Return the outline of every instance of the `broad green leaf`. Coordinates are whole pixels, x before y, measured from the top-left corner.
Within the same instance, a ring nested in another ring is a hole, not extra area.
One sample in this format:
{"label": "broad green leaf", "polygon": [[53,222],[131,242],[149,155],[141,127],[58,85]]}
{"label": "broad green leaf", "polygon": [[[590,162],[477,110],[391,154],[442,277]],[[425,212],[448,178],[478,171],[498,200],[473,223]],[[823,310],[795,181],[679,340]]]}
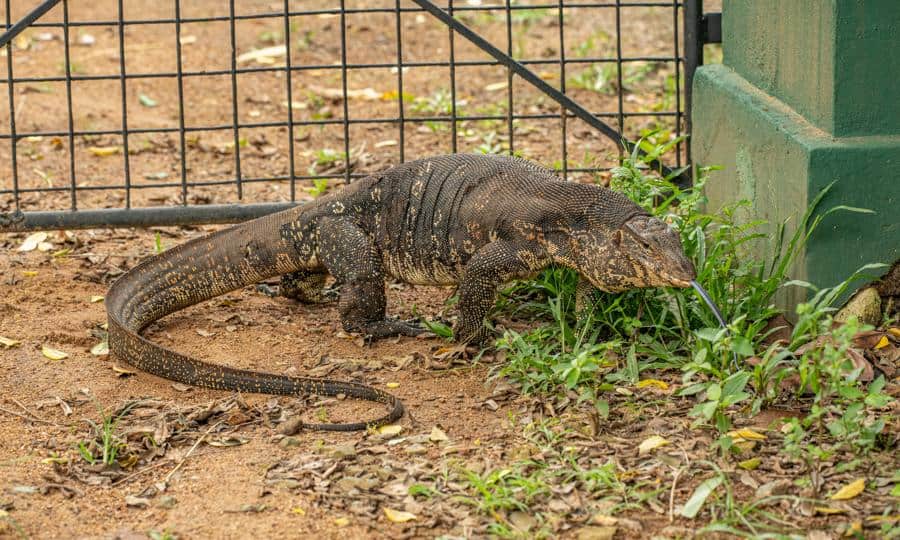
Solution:
{"label": "broad green leaf", "polygon": [[703,340],[712,342],[717,340],[720,333],[720,329],[716,328],[701,328],[703,329],[696,330],[695,333],[697,337]]}
{"label": "broad green leaf", "polygon": [[736,394],[744,389],[750,378],[750,373],[744,371],[740,371],[731,375],[724,381],[722,389],[722,394],[726,396]]}
{"label": "broad green leaf", "polygon": [[691,519],[696,516],[711,493],[722,484],[723,479],[720,475],[706,480],[699,485],[695,490],[693,494],[682,509],[680,513],[681,516]]}
{"label": "broad green leaf", "polygon": [[141,93],[138,97],[140,103],[144,106],[150,108],[155,107],[158,105],[156,101],[150,97],[146,95]]}

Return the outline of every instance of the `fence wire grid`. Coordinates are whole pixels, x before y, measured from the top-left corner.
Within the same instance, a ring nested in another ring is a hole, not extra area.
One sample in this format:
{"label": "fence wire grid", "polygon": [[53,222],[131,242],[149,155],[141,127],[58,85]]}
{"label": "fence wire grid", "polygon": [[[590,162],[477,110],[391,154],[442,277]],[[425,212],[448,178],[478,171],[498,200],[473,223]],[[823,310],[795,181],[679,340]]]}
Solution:
{"label": "fence wire grid", "polygon": [[[334,186],[408,160],[446,152],[512,153],[538,161],[571,179],[605,175],[621,156],[622,146],[589,125],[426,10],[428,2],[400,0],[194,1],[151,2],[100,0],[89,3],[62,1],[12,40],[1,52],[7,66],[0,82],[7,95],[0,97],[0,229],[221,222],[254,217],[318,195]],[[605,123],[619,140],[649,136],[655,143],[675,140],[685,132],[683,31],[685,5],[675,0],[582,2],[443,0],[435,5]],[[6,30],[35,7],[32,2],[3,0],[0,18]],[[686,161],[684,144],[676,145],[669,164],[680,168]]]}

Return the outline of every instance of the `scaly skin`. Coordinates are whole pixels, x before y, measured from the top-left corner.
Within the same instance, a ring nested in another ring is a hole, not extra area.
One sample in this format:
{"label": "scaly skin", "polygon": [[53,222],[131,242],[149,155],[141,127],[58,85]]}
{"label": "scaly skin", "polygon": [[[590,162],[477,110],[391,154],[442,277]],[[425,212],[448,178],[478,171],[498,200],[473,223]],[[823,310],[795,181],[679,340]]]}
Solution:
{"label": "scaly skin", "polygon": [[322,286],[328,273],[340,283],[339,311],[344,329],[374,338],[421,333],[422,329],[385,316],[384,279],[388,276],[413,284],[459,286],[459,318],[454,335],[463,342],[482,343],[491,335],[485,319],[494,301],[497,288],[510,280],[530,277],[552,263],[575,268],[591,286],[612,292],[641,287],[688,286],[695,272],[683,254],[678,234],[618,193],[597,186],[563,182],[546,169],[517,158],[477,155],[448,155],[410,162],[361,180],[316,201],[195,239],[142,262],[113,284],[107,296],[110,350],[116,357],[150,373],[186,384],[224,390],[287,395],[343,395],[388,404],[389,414],[370,423],[309,425],[313,429],[356,430],[394,421],[403,415],[403,405],[392,395],[362,384],[238,370],[199,361],[154,344],[139,334],[149,324],[185,307],[275,276],[282,276],[282,295],[313,304],[329,299]]}

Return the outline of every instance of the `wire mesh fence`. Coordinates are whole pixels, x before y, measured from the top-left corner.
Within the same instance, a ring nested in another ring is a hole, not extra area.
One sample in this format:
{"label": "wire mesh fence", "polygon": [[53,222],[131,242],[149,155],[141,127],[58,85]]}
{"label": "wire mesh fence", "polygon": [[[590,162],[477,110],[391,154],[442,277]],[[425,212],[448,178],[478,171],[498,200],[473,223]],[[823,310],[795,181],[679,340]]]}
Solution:
{"label": "wire mesh fence", "polygon": [[[0,51],[6,65],[0,83],[7,96],[0,96],[0,211],[10,226],[16,217],[40,214],[66,226],[157,224],[231,220],[256,215],[319,195],[333,186],[410,159],[448,152],[515,153],[542,163],[573,180],[605,175],[621,156],[621,146],[574,114],[424,8],[431,2],[399,0],[193,1],[150,2],[99,0],[90,3],[61,1]],[[684,5],[676,0],[576,2],[477,0],[443,0],[436,4],[456,21],[607,124],[615,138],[663,142],[681,137],[685,123],[681,29]],[[2,0],[0,19],[7,29],[34,7],[31,2]],[[674,167],[684,164],[684,148],[679,144],[669,160]]]}

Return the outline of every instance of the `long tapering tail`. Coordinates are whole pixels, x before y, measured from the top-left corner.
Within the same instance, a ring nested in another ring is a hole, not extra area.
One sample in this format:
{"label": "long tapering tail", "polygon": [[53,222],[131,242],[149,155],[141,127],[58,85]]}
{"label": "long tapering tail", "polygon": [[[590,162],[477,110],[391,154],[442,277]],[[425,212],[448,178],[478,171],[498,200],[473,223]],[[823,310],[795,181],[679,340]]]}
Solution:
{"label": "long tapering tail", "polygon": [[113,283],[106,296],[110,352],[119,359],[145,372],[185,384],[221,390],[281,395],[299,395],[346,396],[385,404],[391,409],[387,414],[372,421],[342,424],[304,424],[308,429],[342,431],[362,430],[395,421],[404,414],[402,402],[392,395],[364,384],[324,379],[288,376],[238,369],[212,364],[190,357],[156,344],[141,335],[142,330],[152,323],[173,312],[268,278],[297,270],[304,267],[291,245],[281,238],[280,228],[297,209],[291,209],[192,240],[140,263]]}

